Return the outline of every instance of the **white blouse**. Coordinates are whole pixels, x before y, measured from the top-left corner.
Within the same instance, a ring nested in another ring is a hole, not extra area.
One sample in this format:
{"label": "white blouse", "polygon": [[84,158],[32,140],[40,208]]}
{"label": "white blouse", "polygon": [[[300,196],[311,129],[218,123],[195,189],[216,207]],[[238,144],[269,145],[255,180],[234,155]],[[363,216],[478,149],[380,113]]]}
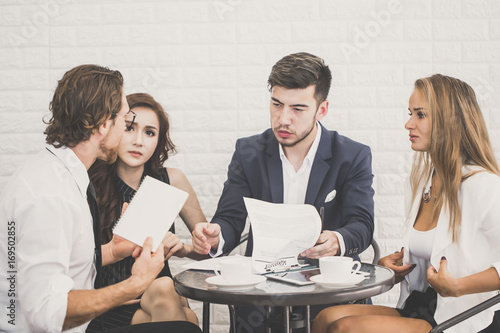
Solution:
{"label": "white blouse", "polygon": [[[461,226],[458,237],[459,241],[453,241],[451,232],[449,228],[449,214],[446,209],[442,208],[435,231],[435,235],[432,247],[430,261],[436,270],[439,270],[441,257],[445,256],[447,260],[449,273],[455,278],[459,278],[477,273],[493,267],[500,273],[500,246],[498,242],[500,238],[500,177],[475,166],[466,166],[461,170],[464,175],[474,171],[480,171],[467,179],[460,185],[458,196],[462,217]],[[403,264],[417,264],[416,268],[409,273],[401,283],[401,294],[397,307],[402,307],[412,290],[418,290],[423,291],[428,285],[426,273],[428,267],[423,259],[418,258],[409,252],[410,233],[417,214],[421,197],[417,196],[409,212],[406,223],[406,230],[403,242],[405,249]],[[471,294],[459,297],[442,297],[438,294],[436,311],[434,317],[438,324],[497,294],[498,290],[484,293]],[[500,309],[500,304],[482,312],[447,330],[451,333],[459,332],[464,333],[477,332],[486,327],[491,323],[495,311]],[[407,209],[411,201],[411,189],[407,185]]]}
{"label": "white blouse", "polygon": [[421,258],[425,260],[430,261],[434,239],[436,229],[434,228],[430,230],[426,231],[421,231],[414,229],[416,228],[411,228],[409,238],[409,249],[410,253],[415,256]]}

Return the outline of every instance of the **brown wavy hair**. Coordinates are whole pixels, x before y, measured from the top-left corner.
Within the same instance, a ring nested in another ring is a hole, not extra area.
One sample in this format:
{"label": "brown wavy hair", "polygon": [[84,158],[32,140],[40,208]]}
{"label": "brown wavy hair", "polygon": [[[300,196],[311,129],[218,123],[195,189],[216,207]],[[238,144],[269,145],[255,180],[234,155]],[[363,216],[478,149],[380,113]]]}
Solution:
{"label": "brown wavy hair", "polygon": [[455,78],[438,74],[415,81],[415,89],[428,102],[431,122],[431,135],[430,150],[426,152],[416,152],[410,176],[413,202],[417,195],[420,195],[423,187],[432,176],[432,171],[442,185],[440,191],[435,194],[437,203],[434,207],[434,214],[438,214],[442,203],[450,213],[449,227],[453,234],[453,241],[457,240],[461,222],[461,212],[458,200],[458,190],[463,181],[475,173],[462,175],[462,166],[467,165],[479,166],[492,173],[500,175],[498,166],[491,145],[485,122],[476,98],[474,91],[467,83]]}
{"label": "brown wavy hair", "polygon": [[278,86],[288,89],[304,89],[315,84],[315,92],[314,96],[318,106],[327,99],[330,88],[332,77],[330,69],[324,62],[324,60],[314,55],[304,52],[287,55],[277,62],[272,68],[268,81],[268,88],[270,92],[274,86]]}
{"label": "brown wavy hair", "polygon": [[[92,166],[89,170],[89,176],[96,189],[98,203],[101,215],[101,226],[103,239],[103,243],[109,242],[112,237],[112,228],[119,212],[118,206],[120,201],[116,188],[117,166],[117,162],[110,165],[98,160]],[[175,146],[169,136],[170,124],[169,118],[163,108],[151,95],[144,93],[135,93],[127,96],[127,100],[131,111],[136,107],[145,107],[154,111],[159,121],[158,142],[156,149],[150,159],[144,164],[145,174],[158,177],[163,171],[163,165],[170,155],[176,153]]]}
{"label": "brown wavy hair", "polygon": [[46,142],[57,147],[65,146],[74,148],[78,143],[88,140],[93,132],[97,128],[110,118],[115,119],[113,113],[118,113],[122,106],[123,77],[120,72],[96,65],[80,65],[66,72],[58,83],[49,107],[52,113],[50,120],[44,122],[48,125],[44,133],[46,137]]}

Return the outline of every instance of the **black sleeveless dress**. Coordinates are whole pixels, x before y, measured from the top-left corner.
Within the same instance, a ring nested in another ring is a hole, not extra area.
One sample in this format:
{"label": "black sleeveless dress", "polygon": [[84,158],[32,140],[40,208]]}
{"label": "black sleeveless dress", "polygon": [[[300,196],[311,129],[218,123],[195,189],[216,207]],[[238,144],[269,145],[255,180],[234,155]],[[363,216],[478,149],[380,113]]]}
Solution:
{"label": "black sleeveless dress", "polygon": [[[101,332],[101,320],[102,322],[102,329],[106,330],[117,327],[130,325],[131,320],[135,312],[140,308],[140,304],[134,304],[130,305],[126,305],[115,308],[108,311],[91,321],[86,332],[91,333]],[[108,265],[102,267],[102,287],[115,284],[124,280],[131,276],[131,269],[136,259],[130,256],[118,262]],[[130,187],[116,175],[116,187],[120,199],[120,203],[117,207],[117,216],[114,223],[116,223],[121,213],[121,208],[125,202],[129,203],[137,191]],[[164,169],[160,176],[149,175],[170,185],[170,183],[167,171]],[[167,276],[172,277],[167,260],[164,267],[157,277]],[[173,224],[170,232],[176,232]],[[142,174],[141,181],[146,176],[146,172]]]}

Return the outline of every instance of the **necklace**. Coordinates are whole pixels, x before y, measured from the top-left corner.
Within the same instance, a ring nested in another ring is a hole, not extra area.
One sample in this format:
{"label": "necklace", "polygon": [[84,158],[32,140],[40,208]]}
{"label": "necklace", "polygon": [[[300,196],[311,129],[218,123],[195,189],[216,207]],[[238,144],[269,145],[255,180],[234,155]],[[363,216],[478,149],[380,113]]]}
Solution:
{"label": "necklace", "polygon": [[431,185],[428,190],[425,187],[422,195],[422,201],[423,199],[424,203],[428,203],[430,200],[430,195],[432,187]]}

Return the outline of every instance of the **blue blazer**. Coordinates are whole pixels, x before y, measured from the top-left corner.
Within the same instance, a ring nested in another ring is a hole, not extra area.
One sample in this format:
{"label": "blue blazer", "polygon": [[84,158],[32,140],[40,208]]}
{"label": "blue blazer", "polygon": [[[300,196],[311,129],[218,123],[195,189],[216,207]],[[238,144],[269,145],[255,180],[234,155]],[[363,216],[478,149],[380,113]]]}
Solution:
{"label": "blue blazer", "polygon": [[[314,205],[318,211],[324,206],[323,230],[335,230],[343,236],[346,248],[345,256],[356,256],[370,245],[374,229],[374,207],[372,183],[373,179],[371,164],[372,160],[370,148],[341,135],[334,131],[328,131],[322,126],[320,142],[313,162],[304,203]],[[261,134],[236,140],[236,148],[228,169],[228,176],[215,214],[211,222],[219,224],[225,241],[223,252],[228,253],[237,246],[245,226],[247,212],[242,197],[248,197],[274,203],[283,203],[283,172],[278,143],[270,128]],[[246,253],[247,257],[251,255],[253,246],[251,231],[250,233]],[[326,196],[336,189],[335,199],[325,203]]]}

